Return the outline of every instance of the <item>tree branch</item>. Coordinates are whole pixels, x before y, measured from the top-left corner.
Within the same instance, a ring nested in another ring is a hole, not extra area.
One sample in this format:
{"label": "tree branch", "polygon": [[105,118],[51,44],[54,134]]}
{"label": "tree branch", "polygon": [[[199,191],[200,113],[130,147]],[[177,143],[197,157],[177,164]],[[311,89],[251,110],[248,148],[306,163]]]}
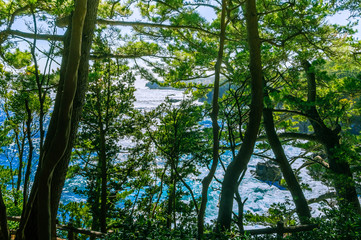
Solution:
{"label": "tree branch", "polygon": [[30,5],[25,5],[25,6],[18,9],[13,12],[10,17],[9,20],[7,28],[9,29],[13,24],[15,20],[15,17],[19,15],[23,12],[29,9],[30,7]]}
{"label": "tree branch", "polygon": [[9,35],[11,35],[16,37],[20,37],[33,39],[42,40],[63,41],[64,37],[63,35],[42,34],[37,34],[24,32],[16,30],[14,30],[8,29],[0,32],[0,37],[1,41],[5,41],[3,40]]}
{"label": "tree branch", "polygon": [[318,197],[314,198],[308,200],[308,204],[317,203],[321,201],[322,201],[332,198],[336,198],[337,196],[335,192],[328,192],[324,194],[323,194]]}
{"label": "tree branch", "polygon": [[213,9],[217,11],[220,11],[220,8],[216,6],[210,4],[202,3],[187,3],[183,5],[188,6],[193,6],[202,7],[200,6],[204,7],[208,7]]}
{"label": "tree branch", "polygon": [[[287,138],[303,140],[314,141],[318,142],[319,141],[316,136],[317,135],[311,134],[295,133],[287,132],[289,133],[285,132],[287,133],[282,133],[278,134],[278,137],[281,138]],[[257,141],[267,140],[267,136],[265,135],[263,136],[259,136],[257,139]]]}
{"label": "tree branch", "polygon": [[[103,19],[97,19],[97,24],[99,24],[111,26],[118,26],[139,27],[145,27],[156,28],[177,29],[188,29],[203,32],[214,35],[215,33],[209,31],[200,27],[185,25],[171,25],[167,24],[151,23],[147,22],[131,21],[119,21]],[[63,18],[59,19],[55,22],[58,27],[65,27],[67,26],[69,21],[67,16]]]}
{"label": "tree branch", "polygon": [[309,118],[310,116],[300,111],[289,110],[285,109],[272,109],[273,112],[279,112],[290,113],[299,115]]}
{"label": "tree branch", "polygon": [[90,58],[92,60],[98,60],[111,58],[116,59],[130,59],[146,57],[152,57],[165,59],[168,58],[172,58],[174,57],[165,56],[161,56],[150,54],[128,54],[130,55],[124,54],[104,54],[100,55],[91,55]]}

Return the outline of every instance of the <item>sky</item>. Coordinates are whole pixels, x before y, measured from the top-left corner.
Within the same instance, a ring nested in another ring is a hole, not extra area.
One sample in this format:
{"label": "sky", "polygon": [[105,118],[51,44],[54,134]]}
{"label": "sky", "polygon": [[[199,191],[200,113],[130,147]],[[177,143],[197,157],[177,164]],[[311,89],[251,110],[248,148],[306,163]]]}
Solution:
{"label": "sky", "polygon": [[[339,13],[332,16],[328,18],[329,22],[333,24],[346,25],[351,21],[356,21],[356,19],[349,16],[351,15],[349,11],[343,11]],[[358,25],[356,25],[354,29],[358,31],[355,35],[356,38],[357,36],[357,39],[361,39],[361,27],[359,23]]]}
{"label": "sky", "polygon": [[[333,24],[347,25],[350,21],[355,19],[350,18],[350,14],[347,10],[342,12],[328,18],[328,21]],[[29,28],[33,28],[32,18],[28,17],[16,21],[12,29],[27,32],[29,32]],[[201,7],[197,9],[208,21],[212,21],[216,16],[215,12],[211,8],[207,7]],[[37,44],[38,48],[44,50],[48,48],[48,45],[46,41],[38,41]],[[126,20],[130,21],[139,20],[141,19],[139,12],[135,11],[132,18]],[[39,60],[40,69],[43,67],[47,59],[43,58]],[[28,49],[28,44],[23,42],[19,45],[20,49]],[[123,28],[121,33],[131,33],[131,28]],[[62,28],[57,28],[57,34],[63,34],[65,30]],[[355,36],[359,39],[361,39],[361,32],[357,32]],[[357,30],[361,30],[359,24],[356,27]],[[42,27],[41,23],[38,22],[39,28]],[[56,68],[60,66],[54,65],[53,68]],[[60,62],[60,58],[56,61]]]}

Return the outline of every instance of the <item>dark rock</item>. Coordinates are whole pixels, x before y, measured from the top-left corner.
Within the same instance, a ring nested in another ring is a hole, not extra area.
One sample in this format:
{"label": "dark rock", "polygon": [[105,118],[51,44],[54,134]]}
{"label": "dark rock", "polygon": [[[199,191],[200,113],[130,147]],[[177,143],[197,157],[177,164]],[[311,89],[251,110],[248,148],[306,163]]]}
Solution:
{"label": "dark rock", "polygon": [[262,181],[271,182],[280,182],[282,177],[282,174],[280,169],[277,165],[270,161],[266,161],[268,162],[261,162],[257,163],[256,167],[256,171],[253,172],[254,176],[258,179]]}
{"label": "dark rock", "polygon": [[164,87],[154,82],[147,82],[145,86],[149,88],[150,89],[159,89],[163,90],[162,89],[166,90],[169,89],[175,90],[179,90],[181,89],[171,87],[169,86]]}
{"label": "dark rock", "polygon": [[175,99],[171,98],[168,100],[172,103],[176,103],[182,101],[179,99]]}
{"label": "dark rock", "polygon": [[[219,98],[222,98],[225,93],[231,88],[233,88],[229,85],[231,84],[226,83],[226,84],[220,86],[219,91]],[[211,92],[207,93],[208,94],[204,97],[200,98],[200,101],[203,102],[207,101],[208,103],[212,103],[213,95],[213,89]]]}

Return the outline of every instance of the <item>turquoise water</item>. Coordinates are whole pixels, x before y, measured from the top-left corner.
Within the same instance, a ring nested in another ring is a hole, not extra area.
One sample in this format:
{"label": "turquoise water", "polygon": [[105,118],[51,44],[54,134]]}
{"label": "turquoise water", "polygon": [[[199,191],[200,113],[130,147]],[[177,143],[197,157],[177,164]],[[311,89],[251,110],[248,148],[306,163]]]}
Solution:
{"label": "turquoise water", "polygon": [[[248,198],[244,207],[244,211],[250,211],[261,214],[266,212],[272,204],[279,203],[290,203],[286,206],[290,208],[294,208],[290,193],[276,185],[263,182],[258,180],[251,174],[251,170],[255,170],[257,162],[265,161],[257,157],[253,156],[248,166],[248,169],[242,182],[239,188],[240,193],[243,198]],[[185,97],[182,91],[170,90],[149,89],[145,87],[145,81],[137,80],[136,85],[137,91],[135,92],[136,100],[135,107],[139,109],[148,110],[152,109],[159,105],[167,96],[177,100],[181,100]],[[74,193],[74,189],[84,189],[87,180],[80,176],[77,177],[67,180],[64,187],[61,201],[65,204],[72,201],[78,202],[87,200],[84,196]],[[219,192],[220,186],[216,181],[213,181],[208,194],[209,198],[206,215],[207,221],[215,219],[218,213]],[[313,198],[325,193],[333,190],[325,186],[320,182],[315,181],[314,182],[305,169],[300,175],[302,182],[309,184],[312,191],[304,191],[305,195],[307,199]],[[190,176],[186,181],[191,187],[197,198],[201,195],[201,181],[208,173],[208,168],[200,169],[201,174],[198,176]],[[14,144],[5,149],[0,156],[0,165],[7,166],[11,163],[14,170],[17,166],[16,159],[11,160],[9,156],[13,156],[16,153]],[[301,149],[294,148],[290,146],[284,146],[286,154],[290,157],[297,156],[302,153]],[[223,162],[227,165],[231,160],[231,152],[226,152],[222,157]],[[219,165],[215,176],[222,181],[224,172]],[[311,204],[312,214],[315,216],[320,214],[317,204]],[[296,169],[302,165],[303,160],[298,160],[293,163],[293,168]],[[202,123],[206,127],[210,127],[211,123],[208,119]],[[133,144],[128,140],[123,140],[122,145]],[[36,165],[32,166],[32,177],[35,173],[36,169]],[[5,115],[0,113],[0,121],[3,122]],[[34,155],[35,164],[38,157],[37,152]],[[126,154],[119,154],[119,158],[125,158]],[[183,201],[191,201],[190,196]],[[237,207],[235,202],[234,208],[236,212]],[[161,159],[158,164],[162,164]],[[121,202],[117,205],[122,206]]]}
{"label": "turquoise water", "polygon": [[[251,170],[255,170],[257,163],[264,160],[257,157],[253,156],[248,166],[248,169],[242,182],[239,188],[241,196],[248,199],[243,210],[261,214],[266,212],[272,204],[279,203],[290,203],[287,205],[290,209],[294,207],[290,193],[276,184],[271,184],[258,180],[251,174]],[[180,100],[185,98],[182,91],[170,90],[149,89],[145,87],[145,82],[138,80],[136,84],[137,90],[135,94],[137,100],[135,104],[136,108],[147,110],[152,109],[159,105],[167,96],[174,99]],[[213,219],[218,215],[219,190],[220,186],[216,181],[213,181],[208,194],[209,198],[206,215],[207,222]],[[315,181],[309,176],[305,170],[301,172],[300,176],[303,182],[308,184],[313,191],[305,191],[304,193],[307,199],[313,198],[332,190],[325,186],[320,182]],[[73,180],[68,180],[64,189],[62,201],[66,202],[70,200],[81,201],[85,201],[84,197],[74,195],[72,188],[84,186],[84,179],[78,178]],[[201,174],[198,176],[190,176],[186,181],[191,187],[197,198],[201,195],[201,181],[208,173],[208,168],[200,169]],[[300,155],[302,153],[301,149],[294,148],[290,146],[284,146],[286,154],[289,158]],[[227,165],[231,160],[231,154],[228,150],[222,157],[223,162]],[[224,172],[219,165],[215,176],[222,181]],[[317,204],[311,204],[312,212],[314,216],[320,215]],[[298,160],[293,163],[293,168],[296,169],[302,165],[303,161]],[[202,124],[206,127],[211,127],[211,121],[205,120]],[[237,213],[237,206],[234,202],[234,209]],[[183,200],[190,201],[190,196]],[[161,159],[159,164],[162,164]]]}

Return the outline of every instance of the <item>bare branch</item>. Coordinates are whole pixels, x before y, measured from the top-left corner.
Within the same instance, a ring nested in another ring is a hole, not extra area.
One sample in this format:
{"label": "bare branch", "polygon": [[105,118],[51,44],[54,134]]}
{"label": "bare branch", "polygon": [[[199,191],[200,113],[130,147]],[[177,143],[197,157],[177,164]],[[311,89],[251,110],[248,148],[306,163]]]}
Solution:
{"label": "bare branch", "polygon": [[310,118],[310,116],[300,111],[289,110],[285,109],[274,109],[271,111],[275,112],[279,112],[290,113],[300,115],[305,117]]}
{"label": "bare branch", "polygon": [[20,8],[14,11],[11,15],[9,19],[8,25],[7,28],[9,29],[11,27],[15,20],[15,17],[19,15],[23,12],[29,9],[31,7],[28,5],[25,6]]}
{"label": "bare branch", "polygon": [[[278,134],[279,139],[280,138],[287,139],[287,138],[294,139],[305,140],[319,142],[319,139],[315,136],[317,135],[312,134],[296,133],[288,132],[284,132],[286,133],[282,133]],[[257,141],[267,140],[267,136],[264,135],[257,138]]]}
{"label": "bare branch", "polygon": [[324,201],[328,199],[336,198],[337,196],[335,192],[328,192],[324,194],[323,194],[318,197],[314,198],[308,200],[308,204],[317,203],[321,201]]}
{"label": "bare branch", "polygon": [[213,9],[217,11],[220,11],[220,8],[216,6],[210,4],[202,3],[187,3],[183,5],[187,6],[191,6],[202,7],[208,7]]}
{"label": "bare branch", "polygon": [[[97,19],[97,24],[99,24],[111,26],[117,26],[138,27],[146,27],[155,28],[176,29],[188,29],[203,32],[214,35],[215,33],[209,31],[203,28],[195,26],[183,25],[171,25],[167,24],[151,23],[147,22],[131,21],[121,21],[102,19]],[[55,22],[58,27],[66,27],[68,24],[69,20],[68,16],[63,18],[59,19]]]}
{"label": "bare branch", "polygon": [[289,8],[294,6],[295,5],[294,2],[287,2],[281,5],[286,5],[286,6],[271,10],[259,13],[258,14],[259,16],[266,15],[273,13],[280,12],[288,9]]}
{"label": "bare branch", "polygon": [[165,59],[168,58],[174,58],[172,57],[167,56],[163,56],[148,54],[104,54],[100,55],[94,55],[90,56],[90,59],[93,60],[98,60],[111,58],[116,59],[130,59],[146,57],[152,57]]}
{"label": "bare branch", "polygon": [[33,39],[42,40],[63,41],[64,37],[63,35],[42,34],[37,34],[24,32],[16,30],[14,30],[8,29],[1,32],[0,33],[0,40],[1,38],[3,42],[9,34],[10,35],[17,37],[20,37]]}

